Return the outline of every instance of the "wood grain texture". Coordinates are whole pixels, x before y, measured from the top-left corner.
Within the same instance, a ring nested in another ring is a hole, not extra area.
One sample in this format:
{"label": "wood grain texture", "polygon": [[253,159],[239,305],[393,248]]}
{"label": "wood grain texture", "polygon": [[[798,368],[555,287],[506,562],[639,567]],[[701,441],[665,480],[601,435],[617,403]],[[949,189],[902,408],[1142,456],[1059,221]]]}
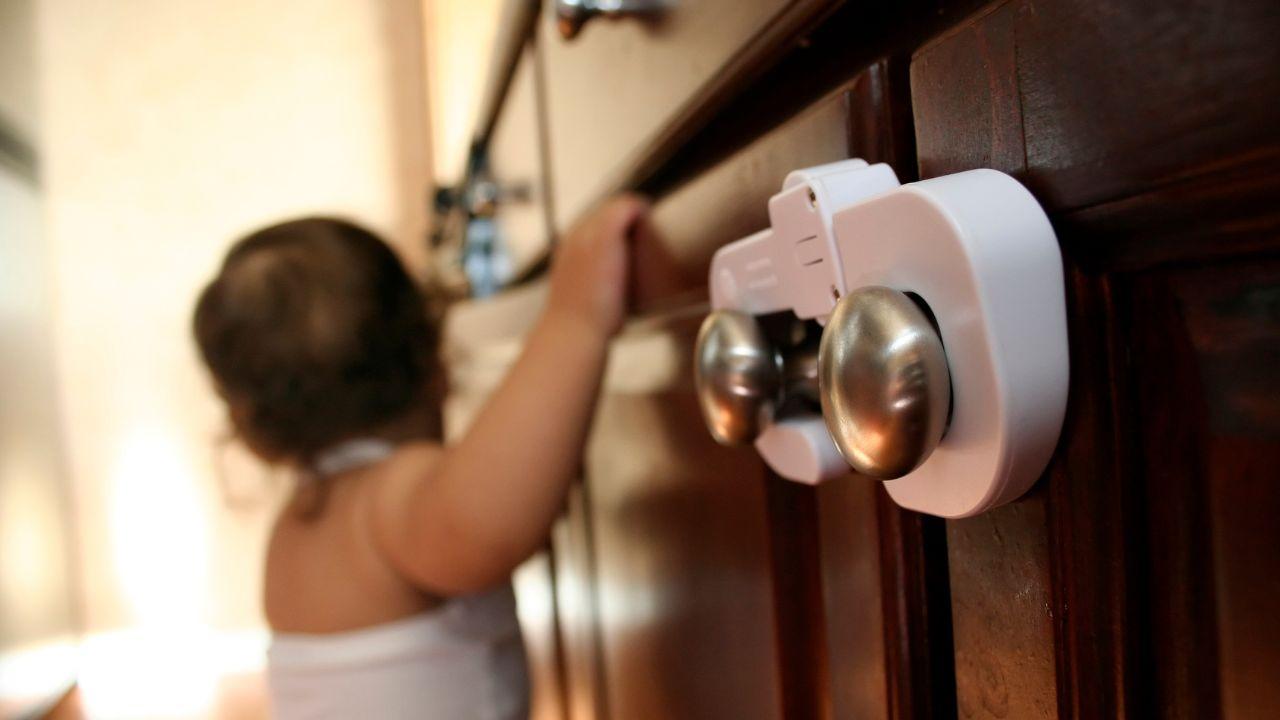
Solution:
{"label": "wood grain texture", "polygon": [[1043,486],[1024,499],[972,518],[947,522],[947,532],[958,710],[961,718],[1058,718],[1053,613],[1051,604],[1050,553]]}
{"label": "wood grain texture", "polygon": [[694,340],[706,308],[694,305],[683,312],[632,324],[614,343],[603,393],[587,447],[585,463],[596,574],[597,614],[610,718],[779,718],[782,714],[764,467],[752,449],[719,447],[707,433],[695,397],[691,368]]}
{"label": "wood grain texture", "polygon": [[842,719],[892,717],[890,695],[890,666],[885,654],[890,630],[887,626],[885,600],[886,591],[881,569],[881,531],[877,503],[879,489],[873,480],[852,476],[822,484],[817,490],[819,547],[824,610],[823,621],[831,717]]}
{"label": "wood grain texture", "polygon": [[[945,533],[941,521],[905,511],[890,502],[880,483],[852,475],[824,485],[819,494],[820,562],[824,584],[831,701],[834,718],[887,717],[940,717],[954,714],[954,683]],[[916,170],[906,62],[883,58],[856,75],[847,91],[849,154],[873,162],[888,162],[905,182],[914,178]]]}
{"label": "wood grain texture", "polygon": [[[571,717],[1276,717],[1280,591],[1273,568],[1280,508],[1273,485],[1280,456],[1280,309],[1280,137],[1280,5],[1262,0],[1138,2],[1010,0],[962,18],[976,3],[845,4],[747,85],[748,73],[704,97],[692,84],[679,111],[668,105],[589,132],[617,144],[577,168],[561,165],[555,182],[581,184],[558,214],[563,222],[596,192],[639,185],[656,193],[659,236],[641,241],[634,297],[642,311],[681,305],[677,324],[633,334],[619,354],[588,454],[588,489],[557,533],[557,583]],[[767,225],[766,202],[788,170],[853,155],[892,163],[904,181],[984,166],[1007,171],[1027,184],[1051,214],[1066,262],[1072,386],[1062,439],[1044,478],[1027,498],[982,517],[944,523],[899,510],[874,486],[849,477],[814,490],[772,480],[750,453],[711,445],[692,400],[687,363],[708,261],[717,247]],[[583,85],[572,107],[625,107],[606,87]],[[581,140],[552,111],[552,150]],[[627,42],[615,48],[633,66],[645,51]],[[641,28],[601,25],[588,32],[643,35]]]}
{"label": "wood grain texture", "polygon": [[[1117,290],[1122,321],[1130,337],[1131,367],[1136,411],[1144,412],[1141,423],[1130,417],[1128,424],[1137,434],[1139,469],[1134,480],[1141,480],[1144,524],[1130,523],[1130,530],[1147,559],[1143,605],[1151,624],[1144,628],[1136,617],[1135,630],[1142,630],[1140,649],[1152,655],[1145,684],[1139,688],[1142,706],[1159,709],[1162,716],[1180,718],[1219,716],[1220,700],[1217,678],[1217,639],[1213,621],[1215,600],[1212,588],[1205,491],[1200,474],[1204,471],[1199,444],[1208,416],[1208,401],[1195,366],[1196,357],[1163,273],[1134,279]],[[1169,388],[1178,388],[1177,408],[1170,407]]]}
{"label": "wood grain texture", "polygon": [[907,0],[891,3],[839,3],[791,40],[780,56],[754,78],[735,87],[728,100],[700,118],[699,124],[680,133],[685,140],[664,163],[636,166],[628,177],[631,187],[658,194],[718,164],[857,78],[862,72],[890,57],[904,61],[920,43],[960,20],[984,3],[980,0]]}
{"label": "wood grain texture", "polygon": [[1013,173],[1055,210],[1087,207],[1251,161],[1260,152],[1273,152],[1280,140],[1273,131],[1280,123],[1280,45],[1274,41],[1280,29],[1280,6],[1265,0],[1179,0],[1157,4],[1094,2],[1008,2],[957,26],[916,52],[913,75],[919,112],[940,119],[952,110],[982,104],[983,113],[962,112],[949,116],[952,123],[924,123],[918,137],[922,174],[932,176],[983,165]]}
{"label": "wood grain texture", "polygon": [[[1141,570],[1144,555],[1133,539],[1143,537],[1142,523],[1134,518],[1141,501],[1130,479],[1136,475],[1132,434],[1125,430],[1125,418],[1134,415],[1123,371],[1125,354],[1123,332],[1117,322],[1110,276],[1085,273],[1070,260],[1066,266],[1071,388],[1059,449],[1048,471],[1048,535],[1051,545],[1052,604],[1057,656],[1059,713],[1065,717],[1116,717],[1139,711],[1141,704],[1134,694],[1145,682],[1145,668],[1134,652],[1140,633],[1128,620],[1142,611],[1143,584],[1131,580]],[[1060,242],[1075,237],[1060,230]]]}
{"label": "wood grain texture", "polygon": [[1136,271],[1171,263],[1198,262],[1274,251],[1276,234],[1280,234],[1280,176],[1280,148],[1264,150],[1221,169],[1130,196],[1062,214],[1054,219],[1061,237],[1069,237],[1069,249],[1082,267],[1098,270]]}
{"label": "wood grain texture", "polygon": [[[1182,1],[1150,6],[1134,3],[1007,2],[995,4],[940,35],[914,53],[911,72],[919,168],[925,178],[986,165],[1009,172],[1029,185],[1053,218],[1067,264],[1072,387],[1063,436],[1046,480],[1025,500],[974,520],[948,523],[960,713],[1019,716],[1051,701],[1045,712],[1069,716],[1252,717],[1274,699],[1248,668],[1275,666],[1256,636],[1234,636],[1222,622],[1226,578],[1257,574],[1265,562],[1222,528],[1243,527],[1266,538],[1266,530],[1214,499],[1219,487],[1238,489],[1256,505],[1269,506],[1251,477],[1276,451],[1264,434],[1244,441],[1205,428],[1204,421],[1233,398],[1266,414],[1276,392],[1253,371],[1253,380],[1215,385],[1203,382],[1204,354],[1214,358],[1235,332],[1250,332],[1266,353],[1272,330],[1265,311],[1235,319],[1211,312],[1210,296],[1268,297],[1267,282],[1243,283],[1277,248],[1277,115],[1280,111],[1280,65],[1275,42],[1280,16],[1274,3]],[[1275,606],[1271,589],[1256,583],[1234,590],[1243,607]],[[1041,648],[1014,666],[1017,683],[993,669],[1015,661],[1020,642],[1052,647],[1052,667]],[[1219,468],[1206,461],[1218,447],[1236,450]],[[1026,597],[1049,602],[1044,616],[1022,606]],[[1265,619],[1245,612],[1263,638],[1271,631]],[[1229,670],[1223,648],[1230,642],[1241,654]],[[1247,355],[1235,354],[1227,365],[1248,369]],[[1203,307],[1193,333],[1188,317],[1196,306]],[[1045,697],[1049,679],[1057,698]]]}
{"label": "wood grain texture", "polygon": [[[777,638],[783,717],[796,720],[803,718],[832,718],[831,685],[826,637],[827,621],[820,564],[819,501],[816,488],[789,481],[770,472],[765,485],[768,510],[774,596],[775,633]],[[878,649],[873,642],[869,652]]]}
{"label": "wood grain texture", "polygon": [[1274,483],[1280,452],[1280,376],[1274,371],[1280,358],[1280,262],[1274,259],[1244,259],[1139,275],[1131,282],[1128,318],[1133,341],[1136,398],[1144,420],[1139,425],[1146,482],[1150,556],[1150,653],[1171,661],[1155,663],[1150,701],[1168,717],[1270,717],[1280,713],[1280,690],[1273,681],[1280,662],[1280,577],[1273,571],[1280,534],[1276,520],[1280,499]]}
{"label": "wood grain texture", "polygon": [[946,527],[942,520],[903,509],[894,504],[882,487],[875,487],[877,520],[880,533],[883,620],[889,716],[895,718],[927,718],[956,716],[955,662]]}
{"label": "wood grain texture", "polygon": [[636,245],[635,304],[642,310],[681,292],[694,291],[705,297],[706,277],[711,258],[721,246],[769,226],[767,200],[780,190],[785,175],[795,168],[825,163],[849,157],[847,95],[839,90],[744,148],[741,152],[658,198],[653,214],[657,235],[639,239]]}

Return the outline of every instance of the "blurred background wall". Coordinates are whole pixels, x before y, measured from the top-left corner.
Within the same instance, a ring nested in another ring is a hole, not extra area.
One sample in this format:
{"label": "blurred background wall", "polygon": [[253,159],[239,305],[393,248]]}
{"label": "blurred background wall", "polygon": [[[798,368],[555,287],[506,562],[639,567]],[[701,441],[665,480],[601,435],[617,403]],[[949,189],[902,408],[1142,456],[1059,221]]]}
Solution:
{"label": "blurred background wall", "polygon": [[286,485],[236,447],[220,441],[227,426],[190,341],[189,316],[196,295],[234,238],[263,224],[306,213],[345,214],[388,236],[416,268],[424,264],[430,168],[422,5],[416,0],[0,0],[0,117],[38,157],[38,164],[0,163],[0,582],[0,695],[38,694],[75,676],[89,717],[260,717],[264,632],[259,595],[263,544],[273,507]]}
{"label": "blurred background wall", "polygon": [[35,6],[33,0],[0,1],[0,715],[8,715],[57,695],[73,681],[75,668],[76,600],[73,527],[55,369],[53,257],[42,230],[42,190],[39,172],[39,115],[36,71]]}
{"label": "blurred background wall", "polygon": [[504,6],[516,4],[522,0],[424,0],[423,7],[432,132],[433,178],[443,186],[461,181],[472,134],[476,127],[479,107],[489,73]]}

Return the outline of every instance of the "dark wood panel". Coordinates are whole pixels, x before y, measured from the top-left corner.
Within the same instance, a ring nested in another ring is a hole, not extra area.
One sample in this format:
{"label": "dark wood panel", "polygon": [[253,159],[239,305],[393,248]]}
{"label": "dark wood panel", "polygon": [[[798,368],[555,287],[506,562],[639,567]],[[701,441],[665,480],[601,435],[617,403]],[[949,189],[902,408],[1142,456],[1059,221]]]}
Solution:
{"label": "dark wood panel", "polygon": [[706,431],[695,398],[691,366],[695,333],[707,309],[697,304],[680,313],[633,323],[612,347],[609,371],[586,453],[590,519],[595,553],[597,613],[610,718],[779,718],[782,712],[765,489],[765,468],[752,449],[717,446]]}
{"label": "dark wood panel", "polygon": [[835,9],[803,34],[795,36],[780,57],[746,86],[735,88],[729,101],[698,120],[701,124],[684,132],[687,139],[664,163],[649,163],[634,170],[627,186],[658,194],[720,162],[816,103],[886,57],[906,59],[923,41],[960,20],[984,3],[980,0],[906,0],[890,3],[839,3]]}
{"label": "dark wood panel", "polygon": [[[886,712],[890,718],[928,718],[953,716],[955,712],[955,690],[949,582],[945,528],[941,520],[901,509],[890,501],[881,484],[851,476],[850,482],[869,483],[875,488],[874,512],[879,533],[886,689]],[[917,179],[913,118],[910,102],[909,63],[897,56],[879,60],[857,75],[848,92],[850,154],[874,162],[884,162],[893,167],[902,183]],[[840,552],[827,544],[825,565],[840,561]],[[863,496],[861,512],[865,517],[872,510]],[[874,625],[875,619],[868,616],[863,622]],[[845,717],[864,717],[859,711]]]}
{"label": "dark wood panel", "polygon": [[[1139,444],[1140,475],[1145,524],[1129,523],[1129,528],[1149,558],[1143,603],[1150,619],[1139,646],[1153,657],[1140,691],[1143,705],[1159,708],[1162,716],[1180,718],[1220,716],[1217,652],[1207,521],[1200,442],[1208,414],[1207,397],[1197,375],[1195,353],[1163,273],[1116,285],[1122,320],[1130,338],[1131,370],[1135,385],[1135,410],[1144,413],[1142,422],[1131,422]],[[1170,388],[1177,388],[1177,398],[1167,396]]]}
{"label": "dark wood panel", "polygon": [[[781,698],[787,717],[934,717],[954,712],[945,540],[941,522],[902,511],[887,501],[874,482],[852,476],[816,491],[771,478],[767,486]],[[881,60],[856,75],[846,86],[744,148],[741,152],[673,190],[659,201],[655,214],[659,236],[641,239],[638,248],[638,297],[642,303],[669,300],[688,287],[701,294],[710,255],[719,246],[767,225],[767,200],[791,169],[856,156],[892,163],[906,181],[915,175],[906,63]]]}
{"label": "dark wood panel", "polygon": [[843,719],[882,718],[891,717],[889,666],[886,653],[890,631],[886,621],[885,588],[881,565],[880,519],[877,510],[878,483],[864,478],[850,476],[828,482],[817,488],[817,525],[823,608],[821,617],[828,665],[826,671],[831,717]]}
{"label": "dark wood panel", "polygon": [[[1000,2],[941,35],[916,53],[911,70],[919,166],[924,177],[984,166],[1008,171],[1028,184],[1052,215],[1067,261],[1073,385],[1062,440],[1047,478],[1027,499],[974,520],[949,523],[960,713],[1019,716],[1050,703],[1045,712],[1077,717],[1153,716],[1202,717],[1231,713],[1228,686],[1250,711],[1269,698],[1240,663],[1228,672],[1221,655],[1227,632],[1221,622],[1226,570],[1218,567],[1218,547],[1233,544],[1218,528],[1243,526],[1204,487],[1207,433],[1192,418],[1222,404],[1226,391],[1197,381],[1205,331],[1188,340],[1185,296],[1204,272],[1170,275],[1169,264],[1273,253],[1277,247],[1276,116],[1280,111],[1280,68],[1273,39],[1280,24],[1274,2],[1173,2],[1154,7],[1133,3]],[[1255,439],[1220,478],[1230,488],[1275,449]],[[1015,661],[1018,641],[1032,650],[1016,668],[1017,684],[973,658],[995,657],[997,666]],[[1247,271],[1237,265],[1210,282],[1227,296]],[[1241,577],[1260,568],[1258,557],[1229,552]],[[1236,394],[1256,406],[1275,389],[1254,384]],[[1243,602],[1275,602],[1269,590],[1243,590],[1236,590]],[[1266,645],[1237,640],[1237,646],[1261,668],[1269,659],[1247,655]],[[1047,603],[1040,614],[1024,605],[1027,598]]]}
{"label": "dark wood panel", "polygon": [[955,662],[946,527],[942,520],[902,509],[892,501],[881,486],[876,491],[876,508],[880,539],[885,637],[885,653],[889,716],[895,718],[922,718],[953,717],[956,713]]}
{"label": "dark wood panel", "polygon": [[1043,486],[1024,499],[973,518],[947,522],[956,683],[960,718],[1058,718],[1053,621],[1051,604],[1050,553]]}
{"label": "dark wood panel", "polygon": [[1197,261],[1271,251],[1275,236],[1280,235],[1280,178],[1280,150],[1261,152],[1247,161],[1237,162],[1213,174],[1207,174],[1132,196],[1063,214],[1055,219],[1060,235],[1071,238],[1070,249],[1077,262],[1092,269],[1138,270],[1164,263]]}
{"label": "dark wood panel", "polygon": [[1149,518],[1151,654],[1156,658],[1150,699],[1168,717],[1273,717],[1280,713],[1280,689],[1274,681],[1280,662],[1280,577],[1275,572],[1275,550],[1280,547],[1280,493],[1276,488],[1280,443],[1280,259],[1253,259],[1139,275],[1131,284],[1127,319],[1133,336],[1134,365]]}
{"label": "dark wood panel", "polygon": [[[766,482],[773,578],[775,627],[784,718],[791,720],[832,717],[831,682],[829,678],[826,635],[827,624],[820,564],[819,509],[816,488],[788,481],[770,472]],[[874,641],[867,650],[874,652],[879,649]],[[856,610],[840,608],[849,614],[861,614]],[[868,546],[875,547],[874,536]]]}
{"label": "dark wood panel", "polygon": [[706,275],[712,256],[721,246],[768,227],[768,199],[780,190],[786,174],[794,169],[849,158],[847,93],[840,89],[751,144],[736,155],[659,197],[653,214],[657,235],[636,242],[636,302],[641,308],[661,303],[677,293],[692,291],[705,298]]}
{"label": "dark wood panel", "polygon": [[[1115,317],[1111,277],[1083,272],[1074,262],[1066,262],[1071,390],[1059,450],[1047,473],[1048,535],[1051,550],[1052,618],[1056,641],[1059,713],[1064,717],[1119,717],[1144,708],[1133,689],[1142,685],[1145,666],[1134,657],[1139,632],[1127,622],[1142,610],[1144,584],[1131,580],[1143,564],[1143,549],[1133,539],[1143,537],[1144,526],[1134,508],[1141,503],[1131,478],[1136,477],[1132,436],[1125,424],[1133,412],[1126,388],[1124,339]],[[1076,237],[1059,228],[1060,242]]]}
{"label": "dark wood panel", "polygon": [[[1275,132],[1280,122],[1280,6],[1268,0],[1176,0],[1159,3],[1089,1],[1085,2],[1007,2],[954,28],[917,52],[912,76],[921,113],[950,122],[923,124],[918,138],[922,173],[930,177],[972,167],[992,167],[1014,173],[1055,209],[1082,208],[1251,161],[1260,153],[1274,152],[1280,142]],[[964,111],[982,104],[985,114]]]}
{"label": "dark wood panel", "polygon": [[[767,50],[674,112],[669,104],[629,116],[621,129],[575,109],[582,133],[552,116],[552,132],[571,156],[555,180],[574,185],[559,213],[561,225],[597,193],[623,186],[656,192],[658,234],[639,243],[634,298],[643,311],[684,304],[676,324],[636,329],[621,341],[587,460],[589,483],[573,493],[568,519],[555,530],[556,574],[568,717],[1280,717],[1280,576],[1272,568],[1280,537],[1280,494],[1271,488],[1280,459],[1280,52],[1280,4],[1265,0],[1138,2],[1007,0],[957,20],[978,2],[845,3],[801,41],[790,25]],[[749,449],[727,450],[710,443],[693,402],[687,365],[709,258],[718,246],[766,226],[766,202],[788,170],[853,155],[892,163],[904,181],[984,166],[1008,171],[1027,184],[1050,212],[1066,258],[1073,386],[1060,446],[1044,479],[1027,498],[977,518],[945,523],[897,509],[877,485],[852,476],[814,489],[770,477]],[[573,106],[620,105],[599,83],[585,85]],[[644,72],[639,44],[611,47],[627,73]],[[599,24],[596,34],[652,42],[642,27]],[[609,136],[608,153],[583,152]]]}
{"label": "dark wood panel", "polygon": [[[942,522],[902,510],[889,501],[879,482],[851,475],[822,485],[817,494],[818,515],[816,547],[824,607],[827,703],[834,718],[943,717],[954,714],[954,688],[945,537]],[[846,92],[848,155],[890,164],[904,181],[913,180],[916,170],[906,62],[883,59],[855,75]],[[775,535],[788,528],[775,523]]]}

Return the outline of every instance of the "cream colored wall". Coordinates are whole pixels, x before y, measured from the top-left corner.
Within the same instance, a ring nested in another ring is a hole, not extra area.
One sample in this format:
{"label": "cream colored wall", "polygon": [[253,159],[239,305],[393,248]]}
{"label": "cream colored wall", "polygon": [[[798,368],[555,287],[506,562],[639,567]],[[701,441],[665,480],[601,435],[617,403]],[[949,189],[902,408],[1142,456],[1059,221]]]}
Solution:
{"label": "cream colored wall", "polygon": [[467,152],[476,124],[479,107],[492,60],[495,42],[504,4],[528,0],[422,0],[426,43],[434,176],[442,184],[457,183],[465,166]]}
{"label": "cream colored wall", "polygon": [[78,511],[86,641],[81,687],[103,715],[198,716],[213,672],[260,666],[263,634],[259,606],[261,559],[274,494],[261,469],[240,454],[230,459],[230,485],[255,497],[246,506],[228,507],[216,479],[216,441],[226,425],[190,342],[189,315],[197,293],[234,237],[262,224],[308,212],[348,215],[392,237],[403,248],[420,248],[427,169],[421,102],[421,48],[405,29],[421,27],[416,0],[218,0],[41,0],[40,20],[47,233],[57,280],[55,325],[65,424]]}
{"label": "cream colored wall", "polygon": [[[18,715],[63,692],[74,678],[75,617],[68,480],[63,452],[54,361],[51,255],[41,232],[41,193],[32,168],[0,150],[0,716]],[[35,150],[38,113],[34,47],[35,0],[0,0],[0,131]]]}
{"label": "cream colored wall", "polygon": [[59,427],[50,304],[49,260],[40,231],[40,198],[34,184],[0,164],[0,717],[6,707],[22,706],[60,692],[74,679],[75,664],[67,652],[76,637],[68,480]]}

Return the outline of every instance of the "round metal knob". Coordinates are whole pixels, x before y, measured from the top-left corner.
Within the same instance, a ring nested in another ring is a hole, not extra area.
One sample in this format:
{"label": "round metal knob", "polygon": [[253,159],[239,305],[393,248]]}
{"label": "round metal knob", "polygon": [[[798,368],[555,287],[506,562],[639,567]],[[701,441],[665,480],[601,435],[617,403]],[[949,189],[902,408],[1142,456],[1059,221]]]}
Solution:
{"label": "round metal knob", "polygon": [[820,400],[826,425],[839,451],[858,473],[884,480],[905,476],[925,461],[939,443],[945,429],[951,396],[950,375],[941,340],[923,311],[904,293],[886,287],[864,287],[853,291],[840,300],[824,330],[819,351]]}
{"label": "round metal knob", "polygon": [[737,311],[720,310],[711,313],[703,322],[697,338],[695,365],[695,378],[699,402],[709,431],[718,442],[729,445],[752,441],[772,419],[778,403],[782,382],[781,359],[753,317]]}

